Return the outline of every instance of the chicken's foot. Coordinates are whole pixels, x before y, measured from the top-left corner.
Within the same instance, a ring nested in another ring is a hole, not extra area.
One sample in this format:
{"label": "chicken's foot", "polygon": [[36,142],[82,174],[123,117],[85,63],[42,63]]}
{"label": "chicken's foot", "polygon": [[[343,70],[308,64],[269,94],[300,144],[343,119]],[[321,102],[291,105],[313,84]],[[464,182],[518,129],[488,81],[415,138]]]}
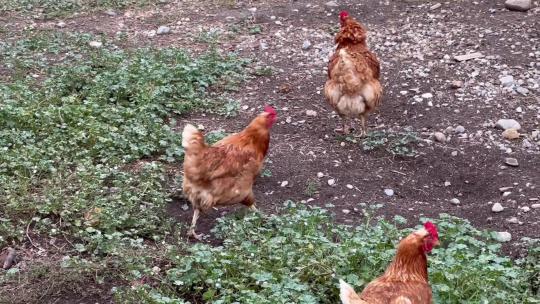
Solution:
{"label": "chicken's foot", "polygon": [[362,129],[360,133],[360,137],[364,137],[367,136],[367,132],[366,117],[363,115],[360,116],[360,117]]}
{"label": "chicken's foot", "polygon": [[199,217],[200,213],[199,209],[195,208],[194,211],[194,212],[191,225],[188,231],[187,235],[196,239],[200,241],[202,240],[202,235],[199,235],[195,233],[195,231],[196,223]]}

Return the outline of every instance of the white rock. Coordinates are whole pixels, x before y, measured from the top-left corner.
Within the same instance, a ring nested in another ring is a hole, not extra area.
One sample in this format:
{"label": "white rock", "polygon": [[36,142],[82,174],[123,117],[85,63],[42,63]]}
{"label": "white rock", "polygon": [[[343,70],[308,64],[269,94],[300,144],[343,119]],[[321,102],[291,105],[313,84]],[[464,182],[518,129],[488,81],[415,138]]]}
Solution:
{"label": "white rock", "polygon": [[451,182],[449,181],[445,181],[444,184],[445,187],[447,187],[451,185]]}
{"label": "white rock", "polygon": [[64,28],[66,25],[67,24],[63,21],[61,21],[57,23],[56,26],[60,28]]}
{"label": "white rock", "polygon": [[459,133],[463,133],[465,132],[465,128],[463,126],[459,125],[454,129],[454,132]]}
{"label": "white rock", "polygon": [[456,198],[452,198],[450,201],[450,203],[452,203],[454,205],[458,205],[460,204],[460,200]]}
{"label": "white rock", "polygon": [[458,151],[453,151],[452,150],[451,155],[455,157],[456,156],[458,155]]}
{"label": "white rock", "polygon": [[181,206],[182,210],[187,211],[189,208],[188,204],[184,204]]}
{"label": "white rock", "polygon": [[505,76],[499,78],[499,79],[503,87],[508,87],[513,85],[514,83],[514,77],[511,75],[507,75]]}
{"label": "white rock", "polygon": [[332,8],[334,7],[338,7],[338,3],[335,1],[329,1],[325,3],[325,6]]}
{"label": "white rock", "polygon": [[303,43],[302,48],[304,50],[306,50],[310,49],[312,45],[310,41],[309,40],[305,40]]}
{"label": "white rock", "polygon": [[476,53],[465,54],[465,55],[454,56],[454,60],[458,61],[460,62],[469,60],[474,59],[476,59],[484,57],[484,55],[478,52],[474,52]]}
{"label": "white rock", "polygon": [[336,181],[334,180],[336,179],[329,179],[327,182],[329,186],[334,186]]}
{"label": "white rock", "polygon": [[527,96],[529,92],[530,91],[526,88],[520,87],[519,86],[516,90],[518,93],[524,96]]}
{"label": "white rock", "polygon": [[350,210],[348,209],[344,209],[341,211],[345,214],[349,214],[350,212]]}
{"label": "white rock", "polygon": [[512,129],[520,130],[521,129],[521,125],[516,120],[512,119],[499,119],[496,123],[496,127],[503,130],[509,129],[514,128]]}
{"label": "white rock", "polygon": [[394,194],[394,190],[392,189],[387,189],[389,188],[385,189],[384,188],[384,193],[388,196],[393,196]]}
{"label": "white rock", "polygon": [[434,135],[435,140],[439,142],[444,142],[442,143],[446,142],[446,136],[441,132],[436,132],[432,135]]}
{"label": "white rock", "polygon": [[518,167],[519,165],[518,161],[516,160],[518,159],[512,158],[506,158],[505,160],[505,164],[506,164],[513,167]]}
{"label": "white rock", "polygon": [[507,197],[513,192],[508,191],[506,191],[502,193],[502,197],[505,198],[503,197]]}
{"label": "white rock", "polygon": [[530,211],[530,207],[526,206],[522,206],[524,207],[521,207],[521,210],[525,213],[529,212]]}
{"label": "white rock", "polygon": [[318,178],[320,178],[324,177],[324,173],[320,172],[318,172],[317,175]]}
{"label": "white rock", "polygon": [[532,0],[507,0],[505,3],[505,7],[509,10],[516,11],[520,11],[524,12],[532,8]]}
{"label": "white rock", "polygon": [[315,117],[317,116],[317,112],[313,110],[306,110],[306,115],[311,117]]}
{"label": "white rock", "polygon": [[89,46],[94,48],[98,48],[102,47],[102,42],[96,41],[90,41],[89,44]]}
{"label": "white rock", "polygon": [[353,189],[354,187],[352,186],[354,185],[348,184],[345,186],[349,189]]}
{"label": "white rock", "polygon": [[515,224],[518,224],[519,223],[519,219],[518,221],[517,217],[512,217],[508,219],[507,218],[507,222]]}
{"label": "white rock", "polygon": [[288,181],[282,181],[281,183],[281,187],[285,187],[289,184]]}
{"label": "white rock", "polygon": [[534,204],[532,204],[531,207],[533,209],[540,209],[540,204],[538,203]]}
{"label": "white rock", "polygon": [[430,7],[430,10],[434,10],[439,8],[443,5],[441,3],[437,3],[433,5]]}
{"label": "white rock", "polygon": [[504,209],[504,208],[500,203],[496,203],[494,204],[493,204],[492,208],[492,212],[498,213],[503,211]]}
{"label": "white rock", "polygon": [[421,95],[422,98],[427,99],[432,98],[433,96],[433,94],[429,93],[425,93]]}
{"label": "white rock", "polygon": [[157,36],[158,35],[168,34],[170,32],[170,28],[167,26],[159,26],[159,27],[156,32]]}
{"label": "white rock", "polygon": [[505,231],[503,232],[497,232],[496,236],[496,240],[498,240],[500,242],[507,242],[511,241],[512,237],[510,233]]}

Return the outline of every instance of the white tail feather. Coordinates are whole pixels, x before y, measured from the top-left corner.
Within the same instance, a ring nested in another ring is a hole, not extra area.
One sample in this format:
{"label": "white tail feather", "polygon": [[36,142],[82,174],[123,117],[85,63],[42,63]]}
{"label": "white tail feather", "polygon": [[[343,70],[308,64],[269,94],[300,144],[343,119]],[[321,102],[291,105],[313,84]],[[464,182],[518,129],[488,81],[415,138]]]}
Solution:
{"label": "white tail feather", "polygon": [[186,125],[183,130],[182,135],[182,147],[187,148],[193,138],[193,136],[199,132],[197,128],[194,126],[190,124],[186,124]]}
{"label": "white tail feather", "polygon": [[340,298],[343,304],[361,304],[366,303],[365,301],[361,300],[354,290],[353,287],[341,279],[339,280],[340,284]]}

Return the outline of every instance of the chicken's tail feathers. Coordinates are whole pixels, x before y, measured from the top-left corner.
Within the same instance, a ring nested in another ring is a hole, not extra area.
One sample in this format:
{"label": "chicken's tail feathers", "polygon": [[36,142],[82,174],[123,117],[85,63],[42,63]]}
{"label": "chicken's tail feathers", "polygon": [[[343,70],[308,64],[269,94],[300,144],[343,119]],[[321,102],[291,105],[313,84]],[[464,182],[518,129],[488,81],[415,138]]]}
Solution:
{"label": "chicken's tail feathers", "polygon": [[187,124],[184,128],[182,134],[182,146],[184,149],[188,149],[192,147],[196,146],[200,147],[205,146],[204,138],[200,131],[194,126],[190,124]]}
{"label": "chicken's tail feathers", "polygon": [[343,304],[367,304],[367,302],[363,301],[354,290],[353,287],[341,279],[339,280],[340,286],[340,298]]}

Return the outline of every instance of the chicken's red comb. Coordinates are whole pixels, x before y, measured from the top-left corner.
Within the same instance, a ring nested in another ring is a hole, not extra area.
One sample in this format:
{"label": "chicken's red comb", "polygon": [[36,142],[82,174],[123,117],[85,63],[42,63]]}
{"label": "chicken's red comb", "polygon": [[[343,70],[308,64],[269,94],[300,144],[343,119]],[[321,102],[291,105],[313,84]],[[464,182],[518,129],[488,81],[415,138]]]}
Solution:
{"label": "chicken's red comb", "polygon": [[341,11],[339,15],[340,20],[342,20],[349,16],[349,13],[346,11]]}
{"label": "chicken's red comb", "polygon": [[438,231],[436,225],[429,221],[424,224],[424,227],[428,232],[434,239],[438,239]]}
{"label": "chicken's red comb", "polygon": [[264,112],[266,112],[272,115],[276,116],[277,114],[277,113],[273,107],[269,106],[265,106],[264,108]]}

